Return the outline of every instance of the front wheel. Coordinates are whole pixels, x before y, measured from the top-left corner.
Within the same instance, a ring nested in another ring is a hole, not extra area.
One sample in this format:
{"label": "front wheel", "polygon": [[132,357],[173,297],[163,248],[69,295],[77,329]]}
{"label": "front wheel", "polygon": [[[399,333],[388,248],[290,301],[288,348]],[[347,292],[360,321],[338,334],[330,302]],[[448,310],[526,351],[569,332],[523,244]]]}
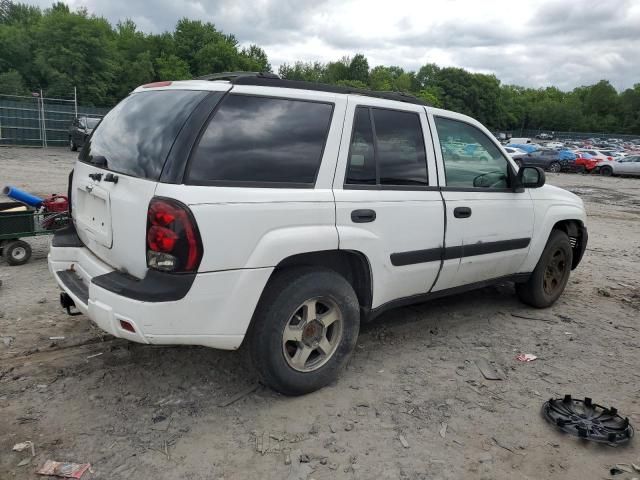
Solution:
{"label": "front wheel", "polygon": [[22,240],[15,240],[6,244],[3,248],[3,254],[6,258],[9,265],[16,266],[25,264],[30,258],[32,254],[32,250],[29,244]]}
{"label": "front wheel", "polygon": [[545,308],[551,306],[559,297],[563,293],[569,278],[572,262],[573,253],[568,235],[565,232],[553,229],[546,246],[535,268],[528,281],[524,283],[516,284],[516,291],[520,300],[529,305],[538,308]]}
{"label": "front wheel", "polygon": [[558,173],[561,171],[561,167],[560,163],[556,162],[552,162],[549,167],[549,171],[553,173]]}
{"label": "front wheel", "polygon": [[320,389],[335,379],[348,360],[355,347],[359,331],[359,304],[353,288],[342,276],[331,270],[305,267],[292,269],[277,273],[269,283],[256,310],[248,344],[253,362],[264,384],[285,395],[300,395]]}

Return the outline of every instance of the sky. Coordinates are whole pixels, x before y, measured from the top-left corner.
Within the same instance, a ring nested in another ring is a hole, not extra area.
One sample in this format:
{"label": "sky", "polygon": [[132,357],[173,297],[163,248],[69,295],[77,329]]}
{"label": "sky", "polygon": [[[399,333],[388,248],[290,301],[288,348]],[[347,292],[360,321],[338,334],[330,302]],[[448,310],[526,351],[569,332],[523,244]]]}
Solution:
{"label": "sky", "polygon": [[[556,86],[565,90],[607,79],[618,89],[628,88],[640,82],[640,0],[280,0],[64,0],[71,8],[86,7],[89,12],[106,18],[113,23],[130,17],[144,32],[172,31],[178,19],[184,17],[212,22],[222,31],[234,34],[242,45],[257,44],[265,50],[276,73],[279,65],[297,60],[326,62],[361,53],[367,57],[370,67],[378,65],[397,65],[409,70],[416,70],[427,63],[464,68],[474,72],[493,73],[504,83],[535,87]],[[51,6],[52,0],[25,0],[43,7]]]}

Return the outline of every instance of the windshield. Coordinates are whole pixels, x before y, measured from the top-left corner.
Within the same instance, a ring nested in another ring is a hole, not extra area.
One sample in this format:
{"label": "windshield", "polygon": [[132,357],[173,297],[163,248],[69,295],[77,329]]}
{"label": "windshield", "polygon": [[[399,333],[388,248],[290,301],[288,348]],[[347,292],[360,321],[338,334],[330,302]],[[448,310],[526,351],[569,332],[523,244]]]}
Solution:
{"label": "windshield", "polygon": [[154,180],[158,180],[170,149],[184,123],[197,104],[206,96],[208,92],[191,90],[156,90],[131,94],[110,111],[104,118],[83,149],[79,158],[83,162],[96,164],[109,170],[127,175]]}
{"label": "windshield", "polygon": [[86,118],[85,121],[86,126],[90,129],[94,129],[99,122],[101,120],[98,118]]}

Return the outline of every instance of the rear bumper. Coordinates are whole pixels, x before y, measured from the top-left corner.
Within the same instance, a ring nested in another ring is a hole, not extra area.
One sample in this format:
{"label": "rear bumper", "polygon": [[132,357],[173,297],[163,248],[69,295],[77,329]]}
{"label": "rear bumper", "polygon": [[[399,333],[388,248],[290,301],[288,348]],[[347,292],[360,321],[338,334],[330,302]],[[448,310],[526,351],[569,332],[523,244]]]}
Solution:
{"label": "rear bumper", "polygon": [[[201,345],[221,349],[237,349],[241,344],[262,291],[273,269],[268,268],[199,273],[190,278],[173,276],[149,271],[145,279],[139,280],[114,270],[98,258],[85,246],[56,246],[55,236],[48,257],[49,268],[61,289],[72,298],[78,310],[85,314],[101,329],[117,337],[141,343]],[[121,321],[129,323],[135,331],[131,332],[122,328]],[[185,279],[188,285],[185,289]]]}

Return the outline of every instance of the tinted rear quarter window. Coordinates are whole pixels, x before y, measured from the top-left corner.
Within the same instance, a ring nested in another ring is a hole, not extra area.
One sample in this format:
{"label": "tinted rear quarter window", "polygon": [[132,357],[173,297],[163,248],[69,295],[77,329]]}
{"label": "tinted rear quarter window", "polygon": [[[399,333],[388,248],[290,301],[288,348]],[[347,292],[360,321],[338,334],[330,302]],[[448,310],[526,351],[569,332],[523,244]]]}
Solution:
{"label": "tinted rear quarter window", "polygon": [[80,155],[80,160],[88,163],[97,162],[102,156],[106,161],[108,170],[145,179],[158,180],[168,154],[180,130],[190,114],[197,105],[209,92],[186,90],[158,90],[132,94],[123,100],[107,114],[92,135]]}
{"label": "tinted rear quarter window", "polygon": [[333,105],[328,103],[235,94],[231,94],[224,98],[203,134],[189,164],[186,183],[201,185],[226,185],[273,186],[281,184],[312,187],[315,181],[332,117]]}

